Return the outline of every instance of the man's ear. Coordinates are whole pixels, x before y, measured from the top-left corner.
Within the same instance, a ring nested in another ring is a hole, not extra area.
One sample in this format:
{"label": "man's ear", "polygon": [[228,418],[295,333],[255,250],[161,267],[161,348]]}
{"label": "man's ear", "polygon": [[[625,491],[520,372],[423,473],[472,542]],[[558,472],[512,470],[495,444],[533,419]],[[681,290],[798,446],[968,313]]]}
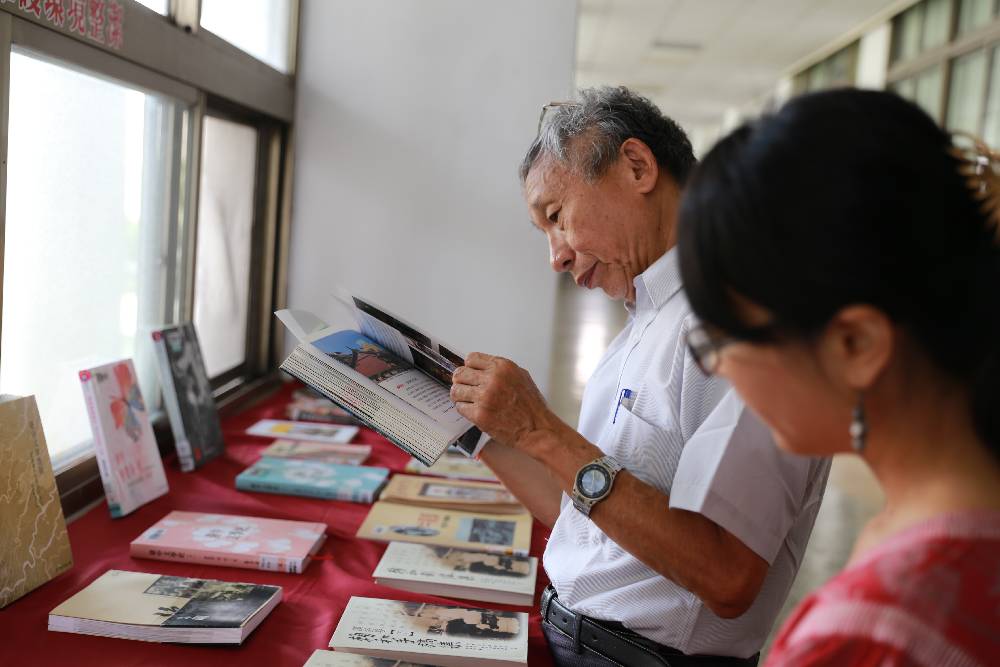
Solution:
{"label": "man's ear", "polygon": [[619,157],[626,171],[629,184],[641,194],[647,194],[655,188],[658,178],[659,167],[654,154],[648,146],[640,140],[635,138],[630,138],[621,144],[619,151]]}
{"label": "man's ear", "polygon": [[820,352],[822,363],[828,374],[847,389],[856,392],[865,391],[874,384],[889,364],[898,344],[895,327],[887,315],[879,309],[866,305],[852,305],[841,309],[830,321],[821,337]]}

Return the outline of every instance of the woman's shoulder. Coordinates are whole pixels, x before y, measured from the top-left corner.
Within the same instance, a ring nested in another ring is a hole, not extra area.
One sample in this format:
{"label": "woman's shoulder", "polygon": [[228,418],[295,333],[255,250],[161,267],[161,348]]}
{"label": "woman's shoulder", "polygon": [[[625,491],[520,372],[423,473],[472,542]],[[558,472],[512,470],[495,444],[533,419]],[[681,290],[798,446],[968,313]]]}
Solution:
{"label": "woman's shoulder", "polygon": [[[768,665],[824,665],[864,663],[881,664],[881,656],[893,664],[973,665],[1000,654],[1000,639],[995,629],[1000,626],[1000,514],[993,515],[949,517],[912,528],[871,550],[806,600],[786,624],[774,646]],[[888,660],[896,654],[909,658]]]}

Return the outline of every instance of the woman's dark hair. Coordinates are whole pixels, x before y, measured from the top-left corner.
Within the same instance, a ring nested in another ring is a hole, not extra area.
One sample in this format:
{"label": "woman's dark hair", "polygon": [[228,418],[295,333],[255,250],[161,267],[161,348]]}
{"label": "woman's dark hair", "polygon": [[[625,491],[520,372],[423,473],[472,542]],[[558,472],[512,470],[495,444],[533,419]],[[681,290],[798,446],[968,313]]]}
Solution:
{"label": "woman's dark hair", "polygon": [[891,93],[845,89],[807,95],[794,99],[775,114],[736,129],[713,148],[690,178],[681,206],[679,229],[680,263],[685,287],[694,312],[703,320],[740,339],[761,340],[760,331],[741,321],[731,295],[738,294],[772,312],[774,328],[785,334],[804,338],[819,332],[842,307],[866,303],[881,310],[916,341],[934,364],[969,388],[977,432],[1000,457],[1000,252],[992,219],[975,198],[952,150],[952,137],[916,106]]}

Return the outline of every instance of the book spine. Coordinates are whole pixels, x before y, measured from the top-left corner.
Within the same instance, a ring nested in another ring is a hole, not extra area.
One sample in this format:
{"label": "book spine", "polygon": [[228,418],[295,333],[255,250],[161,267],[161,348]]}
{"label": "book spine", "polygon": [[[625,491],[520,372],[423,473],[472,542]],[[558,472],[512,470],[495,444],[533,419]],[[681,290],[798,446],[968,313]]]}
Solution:
{"label": "book spine", "polygon": [[290,573],[302,573],[305,559],[265,554],[235,554],[161,546],[133,543],[130,547],[130,553],[133,557],[213,566],[230,567],[268,571],[278,571]]}
{"label": "book spine", "polygon": [[97,396],[95,385],[96,381],[87,370],[80,373],[82,390],[93,437],[94,450],[110,514],[114,519],[125,515],[127,511],[122,505],[121,492],[113,472],[112,464],[109,458],[108,444],[103,430],[98,411]]}
{"label": "book spine", "polygon": [[156,353],[159,364],[163,398],[173,433],[181,470],[186,473],[195,470],[195,463],[193,453],[184,426],[170,362],[166,346],[166,340],[160,332],[154,332],[153,336]]}
{"label": "book spine", "polygon": [[236,487],[240,490],[288,495],[371,504],[373,500],[373,494],[369,491],[346,490],[334,488],[320,488],[299,484],[269,481],[257,478],[246,478],[237,476]]}

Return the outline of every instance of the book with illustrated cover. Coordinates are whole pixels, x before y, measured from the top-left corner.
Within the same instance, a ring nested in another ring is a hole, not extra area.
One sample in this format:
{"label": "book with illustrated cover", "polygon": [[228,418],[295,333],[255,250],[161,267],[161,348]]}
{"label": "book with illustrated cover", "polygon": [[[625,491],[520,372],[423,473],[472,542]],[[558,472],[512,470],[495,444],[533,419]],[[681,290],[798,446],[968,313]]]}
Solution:
{"label": "book with illustrated cover", "polygon": [[385,542],[398,541],[459,548],[505,554],[527,555],[531,541],[532,518],[530,514],[494,514],[439,509],[379,501],[375,503],[357,533],[357,537]]}
{"label": "book with illustrated cover", "polygon": [[415,663],[342,652],[317,649],[313,653],[303,667],[433,667],[422,663]]}
{"label": "book with illustrated cover", "polygon": [[535,557],[498,554],[445,547],[398,542],[391,542],[372,575],[376,583],[419,593],[522,606],[533,606],[538,561]]}
{"label": "book with illustrated cover", "polygon": [[181,470],[187,472],[193,471],[220,455],[225,449],[217,410],[194,326],[190,323],[155,331],[152,335],[158,361],[164,401],[174,438]]}
{"label": "book with illustrated cover", "polygon": [[145,404],[138,385],[132,361],[128,359],[78,372],[94,439],[95,454],[110,513],[113,518],[125,516],[146,503],[167,493],[169,489],[166,477]]}
{"label": "book with illustrated cover", "polygon": [[467,511],[479,511],[492,513],[515,514],[525,513],[526,509],[521,504],[505,487],[496,483],[438,479],[415,475],[396,474],[389,482],[380,495],[380,500],[392,502]]}
{"label": "book with illustrated cover", "polygon": [[277,440],[261,452],[262,457],[295,459],[344,465],[360,465],[370,456],[372,447],[368,445],[352,444],[328,444],[287,440]]}
{"label": "book with illustrated cover", "polygon": [[241,644],[282,599],[281,587],[188,578],[110,569],[86,587],[51,611],[48,618],[48,630],[53,631],[144,641],[207,644]]}
{"label": "book with illustrated cover", "polygon": [[414,458],[407,463],[405,469],[406,473],[441,477],[453,479],[464,479],[474,481],[486,481],[495,482],[499,481],[491,469],[481,461],[473,459],[461,454],[447,453],[431,466],[427,466]]}
{"label": "book with illustrated cover", "polygon": [[238,475],[236,479],[236,488],[241,490],[302,496],[362,503],[372,503],[385,482],[389,472],[387,468],[351,465],[341,465],[292,459],[263,458],[252,466]]}
{"label": "book with illustrated cover", "polygon": [[[361,299],[353,298],[349,305],[355,317],[358,330],[341,330],[327,326],[308,313],[285,310],[275,313],[300,342],[280,367],[333,401],[423,463],[431,465],[454,443],[471,453],[483,435],[473,424],[460,415],[450,397],[451,375],[463,362],[462,356],[397,318]],[[307,330],[307,321],[316,327]]]}
{"label": "book with illustrated cover", "polygon": [[283,420],[264,419],[254,424],[247,430],[248,434],[262,437],[319,442],[330,444],[346,444],[358,434],[358,427],[332,424],[320,424],[312,422],[299,422]]}
{"label": "book with illustrated cover", "polygon": [[38,410],[34,396],[18,397],[5,395],[0,398],[0,520],[0,609],[6,606],[71,568],[73,559],[65,521]]}
{"label": "book with illustrated cover", "polygon": [[296,573],[302,573],[326,539],[326,525],[322,523],[179,511],[172,511],[130,543],[130,552],[133,557],[201,564]]}
{"label": "book with illustrated cover", "polygon": [[526,613],[359,597],[353,596],[348,603],[329,644],[334,650],[391,659],[421,662],[442,667],[491,666],[500,667],[516,667],[527,664],[528,617]]}

